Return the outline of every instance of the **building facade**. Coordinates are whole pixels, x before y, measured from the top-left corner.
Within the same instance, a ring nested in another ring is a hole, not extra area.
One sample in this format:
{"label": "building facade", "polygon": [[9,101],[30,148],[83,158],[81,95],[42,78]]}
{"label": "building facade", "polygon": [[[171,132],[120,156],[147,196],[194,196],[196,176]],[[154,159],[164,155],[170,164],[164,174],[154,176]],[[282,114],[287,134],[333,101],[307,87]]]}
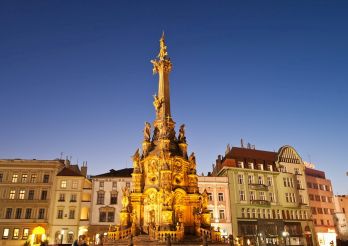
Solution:
{"label": "building facade", "polygon": [[306,191],[306,184],[304,176],[304,166],[302,160],[293,148],[289,146],[284,146],[277,152],[264,151],[248,148],[239,148],[235,147],[227,150],[224,157],[219,156],[213,170],[213,174],[215,175],[228,177],[230,197],[230,202],[232,218],[232,228],[233,234],[237,239],[238,243],[245,245],[253,244],[264,245],[275,245],[279,244],[294,245],[312,245],[313,241],[311,237],[313,230],[313,225],[310,217],[311,213],[308,204],[308,197]]}
{"label": "building facade", "polygon": [[230,209],[230,201],[228,183],[228,177],[206,176],[198,176],[198,182],[199,190],[202,194],[206,189],[208,196],[208,209],[211,216],[211,225],[215,230],[219,230],[222,236],[226,238],[232,233],[232,225]]}
{"label": "building facade", "polygon": [[88,231],[89,231],[88,235],[93,241],[98,243],[102,238],[108,232],[110,225],[120,225],[120,213],[122,209],[122,198],[123,192],[121,191],[126,188],[132,190],[132,176],[133,168],[124,168],[126,169],[116,170],[112,169],[107,173],[96,175],[92,177],[92,195],[91,210],[90,223]]}
{"label": "building facade", "polygon": [[319,245],[331,246],[336,244],[336,232],[334,222],[335,207],[333,199],[334,195],[332,189],[331,181],[325,177],[325,173],[323,171],[317,170],[313,168],[305,167],[305,174],[307,186],[309,200],[309,204],[311,208],[313,222],[317,241]]}
{"label": "building facade", "polygon": [[52,194],[49,224],[51,235],[49,239],[49,244],[71,244],[78,238],[79,234],[85,234],[86,225],[85,221],[88,221],[89,213],[89,207],[87,203],[91,200],[90,195],[91,182],[87,178],[87,166],[83,165],[80,171],[78,165],[71,165],[68,161],[65,167],[57,174],[55,183],[52,190]]}
{"label": "building facade", "polygon": [[37,244],[48,239],[53,234],[49,227],[49,210],[51,206],[50,201],[54,198],[53,193],[53,188],[56,182],[56,175],[64,166],[64,160],[29,160],[14,159],[10,160],[0,160],[0,192],[1,196],[0,201],[0,229],[2,245],[22,245],[26,240],[33,244]]}
{"label": "building facade", "polygon": [[337,238],[342,241],[348,241],[348,195],[335,195],[334,198],[335,212],[334,217],[334,221],[336,229],[337,234]]}

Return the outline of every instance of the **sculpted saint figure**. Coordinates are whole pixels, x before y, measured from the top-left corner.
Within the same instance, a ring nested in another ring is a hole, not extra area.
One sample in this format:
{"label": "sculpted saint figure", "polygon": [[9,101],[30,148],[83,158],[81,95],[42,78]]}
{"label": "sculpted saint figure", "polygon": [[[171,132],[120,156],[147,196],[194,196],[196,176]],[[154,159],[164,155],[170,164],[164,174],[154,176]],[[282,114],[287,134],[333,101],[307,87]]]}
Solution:
{"label": "sculpted saint figure", "polygon": [[185,124],[183,124],[180,126],[178,138],[180,142],[186,142],[185,131]]}
{"label": "sculpted saint figure", "polygon": [[129,201],[129,196],[128,187],[123,187],[122,190],[123,194],[122,201],[122,205],[123,209],[127,210],[128,209]]}
{"label": "sculpted saint figure", "polygon": [[163,98],[160,98],[156,95],[152,96],[154,97],[153,105],[154,105],[156,112],[157,113],[158,113],[161,107],[163,102]]}
{"label": "sculpted saint figure", "polygon": [[140,157],[139,150],[138,148],[135,153],[132,157],[133,161],[133,165],[134,169],[139,169],[139,161]]}
{"label": "sculpted saint figure", "polygon": [[194,153],[193,151],[189,157],[189,162],[193,164],[196,164],[196,159]]}
{"label": "sculpted saint figure", "polygon": [[150,134],[151,128],[151,124],[149,122],[145,122],[144,133],[144,140],[146,141],[150,141],[150,136],[151,132]]}

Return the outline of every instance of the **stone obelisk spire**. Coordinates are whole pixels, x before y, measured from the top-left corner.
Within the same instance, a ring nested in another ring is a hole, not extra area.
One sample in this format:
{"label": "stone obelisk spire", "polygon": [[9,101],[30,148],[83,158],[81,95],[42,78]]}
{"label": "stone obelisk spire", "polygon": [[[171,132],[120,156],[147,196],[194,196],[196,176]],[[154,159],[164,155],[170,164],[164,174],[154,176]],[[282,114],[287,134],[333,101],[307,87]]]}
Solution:
{"label": "stone obelisk spire", "polygon": [[167,47],[165,43],[164,33],[163,32],[160,42],[160,50],[157,59],[151,61],[153,65],[153,72],[154,74],[158,73],[159,77],[158,84],[158,94],[154,96],[154,100],[153,104],[155,108],[156,112],[156,119],[154,123],[155,130],[154,135],[154,140],[157,140],[159,138],[173,138],[175,134],[174,129],[174,123],[171,117],[170,104],[170,90],[169,75],[172,69],[172,64],[168,56]]}

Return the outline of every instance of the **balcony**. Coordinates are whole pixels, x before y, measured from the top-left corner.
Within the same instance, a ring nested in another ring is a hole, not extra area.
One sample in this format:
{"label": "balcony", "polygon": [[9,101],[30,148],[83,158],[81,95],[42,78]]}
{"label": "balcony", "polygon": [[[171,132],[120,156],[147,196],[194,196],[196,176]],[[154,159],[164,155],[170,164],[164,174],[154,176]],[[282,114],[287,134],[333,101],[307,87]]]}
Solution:
{"label": "balcony", "polygon": [[264,200],[251,200],[251,204],[256,205],[266,206],[270,206],[270,201]]}
{"label": "balcony", "polygon": [[264,184],[249,184],[249,189],[257,190],[268,191],[268,186]]}

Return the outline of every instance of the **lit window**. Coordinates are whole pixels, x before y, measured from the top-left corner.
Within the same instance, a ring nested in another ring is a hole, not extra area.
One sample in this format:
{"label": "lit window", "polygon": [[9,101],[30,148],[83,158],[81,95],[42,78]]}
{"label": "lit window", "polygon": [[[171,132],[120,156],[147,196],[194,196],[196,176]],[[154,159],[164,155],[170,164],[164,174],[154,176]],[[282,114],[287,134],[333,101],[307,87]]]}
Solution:
{"label": "lit window", "polygon": [[36,174],[32,174],[31,177],[30,183],[35,183],[36,181],[37,175]]}
{"label": "lit window", "polygon": [[23,234],[22,239],[24,239],[24,240],[28,238],[29,234],[29,229],[28,228],[24,228],[23,230]]}
{"label": "lit window", "polygon": [[11,190],[10,192],[9,199],[15,199],[15,190]]}
{"label": "lit window", "polygon": [[12,183],[17,183],[18,181],[18,174],[13,174],[12,179]]}
{"label": "lit window", "polygon": [[73,189],[77,189],[78,187],[78,181],[73,181],[72,183],[72,187]]}
{"label": "lit window", "polygon": [[224,194],[222,193],[218,193],[218,200],[220,201],[224,201]]}
{"label": "lit window", "polygon": [[9,235],[9,228],[4,228],[2,238],[4,239],[8,239]]}
{"label": "lit window", "polygon": [[19,235],[19,229],[18,228],[14,228],[13,233],[13,239],[18,239]]}
{"label": "lit window", "polygon": [[24,199],[25,197],[25,190],[20,190],[19,195],[19,199]]}
{"label": "lit window", "polygon": [[27,179],[28,175],[26,174],[22,174],[21,182],[24,183],[28,182],[27,181]]}
{"label": "lit window", "polygon": [[66,180],[62,180],[61,183],[60,187],[62,188],[66,188],[67,186],[67,181]]}

